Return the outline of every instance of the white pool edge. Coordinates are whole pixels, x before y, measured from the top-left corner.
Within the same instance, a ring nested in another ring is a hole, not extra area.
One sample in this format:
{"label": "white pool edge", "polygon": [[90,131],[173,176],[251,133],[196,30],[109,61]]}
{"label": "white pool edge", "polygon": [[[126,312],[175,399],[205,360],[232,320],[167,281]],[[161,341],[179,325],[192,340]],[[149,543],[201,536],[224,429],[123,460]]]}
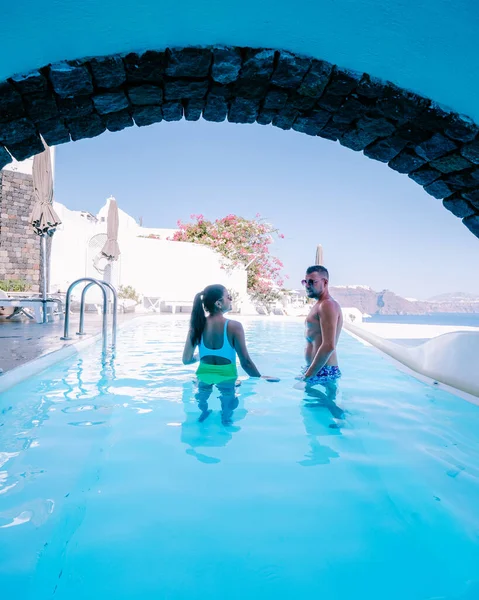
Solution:
{"label": "white pool edge", "polygon": [[406,374],[436,389],[441,389],[466,401],[475,405],[479,406],[479,397],[461,389],[439,380],[412,368],[394,356],[394,354],[387,351],[382,347],[376,346],[372,337],[368,336],[363,337],[356,333],[357,327],[354,332],[346,326],[343,330],[349,335],[364,345],[372,348],[383,356],[397,368]]}

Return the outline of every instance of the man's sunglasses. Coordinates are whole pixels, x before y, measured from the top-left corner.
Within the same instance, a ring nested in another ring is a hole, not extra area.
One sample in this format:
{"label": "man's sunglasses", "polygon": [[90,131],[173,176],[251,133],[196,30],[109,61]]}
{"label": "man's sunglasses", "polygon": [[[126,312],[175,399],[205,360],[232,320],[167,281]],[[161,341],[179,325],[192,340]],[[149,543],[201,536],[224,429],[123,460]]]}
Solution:
{"label": "man's sunglasses", "polygon": [[313,286],[321,280],[316,281],[312,279],[303,279],[301,282],[302,285],[305,286]]}

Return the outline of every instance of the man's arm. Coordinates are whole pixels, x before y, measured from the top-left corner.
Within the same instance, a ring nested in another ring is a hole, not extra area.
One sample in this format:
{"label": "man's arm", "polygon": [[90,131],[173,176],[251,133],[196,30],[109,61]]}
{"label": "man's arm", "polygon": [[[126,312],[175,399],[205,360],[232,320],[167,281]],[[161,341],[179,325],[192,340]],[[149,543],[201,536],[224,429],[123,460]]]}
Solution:
{"label": "man's arm", "polygon": [[317,373],[327,362],[331,355],[334,351],[336,346],[336,336],[338,316],[336,304],[332,302],[326,301],[322,303],[319,309],[320,324],[321,328],[322,342],[313,360],[304,375],[307,378],[311,377]]}

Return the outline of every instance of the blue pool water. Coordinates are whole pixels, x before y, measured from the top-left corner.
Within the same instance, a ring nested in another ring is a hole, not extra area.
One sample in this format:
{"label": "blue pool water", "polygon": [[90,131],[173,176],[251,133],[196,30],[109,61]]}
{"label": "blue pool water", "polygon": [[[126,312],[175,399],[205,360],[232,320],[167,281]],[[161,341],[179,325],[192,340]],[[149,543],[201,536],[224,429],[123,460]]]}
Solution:
{"label": "blue pool water", "polygon": [[179,364],[188,322],[183,319],[146,319],[120,333],[117,358],[102,366],[97,346],[0,395],[0,587],[2,600],[159,599],[186,600],[274,599],[375,600],[477,600],[479,596],[479,407],[407,376],[376,351],[343,334],[339,348],[343,377],[336,405],[321,406],[295,387],[302,356],[302,323],[262,319],[244,321],[251,354],[263,372],[283,378],[279,384],[247,380],[238,389],[240,403],[231,428],[221,425],[218,398],[212,397],[213,415],[199,424],[193,385],[193,368]]}

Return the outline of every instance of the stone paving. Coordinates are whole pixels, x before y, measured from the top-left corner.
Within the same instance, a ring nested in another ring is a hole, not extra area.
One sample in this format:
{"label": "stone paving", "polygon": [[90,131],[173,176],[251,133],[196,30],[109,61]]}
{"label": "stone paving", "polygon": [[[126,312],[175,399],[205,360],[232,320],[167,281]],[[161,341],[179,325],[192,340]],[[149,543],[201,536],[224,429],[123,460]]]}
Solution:
{"label": "stone paving", "polygon": [[[70,323],[70,334],[73,340],[66,342],[59,339],[63,334],[64,321],[56,318],[53,323],[41,324],[21,318],[11,322],[0,316],[0,369],[5,372],[35,359],[47,353],[54,351],[83,339],[101,332],[101,316],[97,314],[85,314],[85,327],[86,335],[81,337],[77,336],[79,313],[72,313]],[[118,315],[118,324],[144,315],[132,313]]]}

